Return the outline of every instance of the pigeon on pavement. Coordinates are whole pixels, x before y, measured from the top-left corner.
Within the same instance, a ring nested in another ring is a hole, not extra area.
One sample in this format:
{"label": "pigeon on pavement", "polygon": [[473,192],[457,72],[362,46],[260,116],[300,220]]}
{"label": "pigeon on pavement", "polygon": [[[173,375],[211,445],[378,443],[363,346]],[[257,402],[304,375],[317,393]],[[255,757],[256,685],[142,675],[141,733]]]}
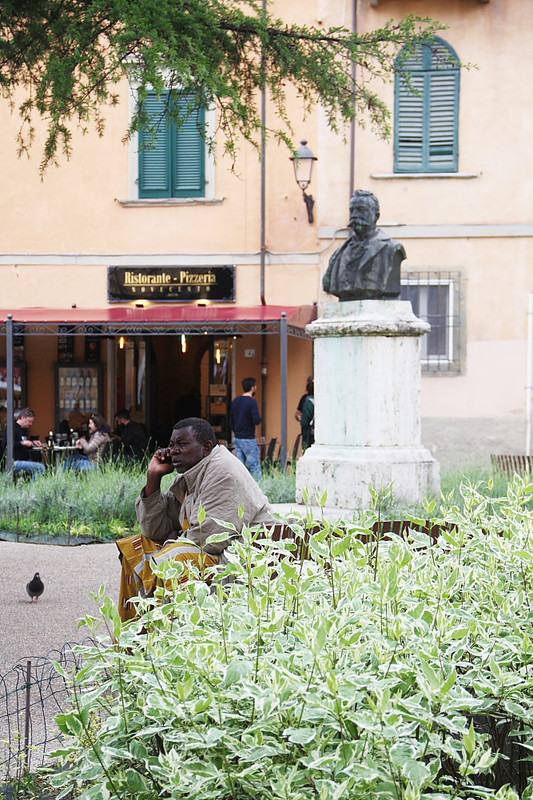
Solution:
{"label": "pigeon on pavement", "polygon": [[36,572],[32,580],[26,584],[26,590],[31,599],[31,603],[38,600],[38,599],[42,594],[44,590],[44,584],[40,577],[39,572]]}

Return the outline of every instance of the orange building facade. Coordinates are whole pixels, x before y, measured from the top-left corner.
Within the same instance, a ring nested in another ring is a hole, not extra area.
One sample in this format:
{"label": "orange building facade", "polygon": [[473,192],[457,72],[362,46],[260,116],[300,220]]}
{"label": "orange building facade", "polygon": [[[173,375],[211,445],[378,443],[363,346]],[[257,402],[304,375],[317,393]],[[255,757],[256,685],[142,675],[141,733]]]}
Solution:
{"label": "orange building facade", "polygon": [[[309,191],[315,198],[314,221],[310,223],[286,148],[268,141],[263,172],[256,150],[243,143],[233,171],[218,139],[214,153],[196,148],[193,180],[162,150],[169,177],[164,187],[149,158],[145,164],[138,137],[122,143],[135,102],[135,88],[122,84],[120,105],[105,110],[105,136],[75,134],[72,157],[39,177],[40,132],[30,158],[16,158],[16,137],[19,121],[1,101],[0,147],[4,167],[0,259],[2,332],[9,312],[13,317],[17,399],[36,410],[36,434],[55,429],[74,412],[101,411],[111,422],[117,407],[128,407],[158,441],[164,440],[184,407],[197,409],[217,426],[221,440],[227,440],[226,408],[246,375],[256,376],[264,422],[259,435],[292,444],[299,430],[293,414],[312,368],[312,342],[303,335],[305,322],[329,300],[320,283],[331,254],[346,233],[350,193],[357,188],[370,189],[380,199],[382,228],[404,245],[403,294],[433,327],[423,349],[422,406],[424,443],[445,467],[507,449],[524,451],[529,427],[528,299],[533,288],[533,187],[526,168],[533,124],[533,90],[526,80],[516,81],[516,53],[520,54],[520,75],[527,75],[531,53],[526,37],[533,21],[530,0],[417,0],[354,0],[341,5],[328,0],[288,0],[274,5],[279,16],[300,23],[354,27],[362,33],[413,11],[445,23],[438,45],[452,60],[440,64],[434,53],[418,53],[410,67],[420,89],[413,97],[405,95],[401,64],[389,83],[375,85],[391,109],[391,139],[383,141],[367,128],[346,128],[344,135],[331,133],[320,107],[305,121],[297,99],[289,95],[289,112],[296,140],[305,139],[317,158]],[[216,111],[205,109],[205,125],[216,130]],[[0,336],[0,361],[6,362],[6,338]]]}

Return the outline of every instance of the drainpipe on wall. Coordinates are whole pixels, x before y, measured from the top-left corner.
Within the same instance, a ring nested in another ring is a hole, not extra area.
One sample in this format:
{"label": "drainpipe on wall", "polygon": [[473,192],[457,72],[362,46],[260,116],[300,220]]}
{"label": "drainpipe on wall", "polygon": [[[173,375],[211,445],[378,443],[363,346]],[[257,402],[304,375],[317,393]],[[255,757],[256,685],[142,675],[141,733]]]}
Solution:
{"label": "drainpipe on wall", "polygon": [[279,460],[282,470],[285,470],[287,465],[287,423],[288,401],[288,341],[287,318],[286,312],[282,312],[280,323],[280,353],[281,375],[281,438],[279,456]]}
{"label": "drainpipe on wall", "polygon": [[266,119],[266,99],[265,90],[263,87],[261,102],[262,131],[261,132],[261,152],[260,156],[261,160],[260,191],[260,297],[261,305],[266,305],[265,288],[266,241],[266,172],[265,168],[266,148],[265,117]]}
{"label": "drainpipe on wall", "polygon": [[8,314],[6,322],[6,387],[7,399],[6,440],[6,470],[11,473],[13,466],[14,414],[14,370],[13,347],[13,319],[12,314]]}
{"label": "drainpipe on wall", "polygon": [[532,368],[533,346],[533,290],[529,295],[528,319],[527,324],[527,353],[526,376],[526,447],[525,452],[528,457],[531,451],[531,417],[532,395]]}
{"label": "drainpipe on wall", "polygon": [[[261,98],[261,154],[260,197],[260,301],[262,306],[266,306],[265,286],[266,242],[266,122],[266,97],[265,64],[263,57],[262,69],[263,79]],[[266,419],[267,407],[266,403],[267,359],[267,338],[264,328],[261,337],[261,426],[262,436],[266,436]],[[266,0],[262,0],[262,15],[266,14]]]}
{"label": "drainpipe on wall", "polygon": [[[355,120],[352,120],[350,130],[350,168],[349,166],[350,181],[349,198],[351,199],[355,190]],[[357,4],[358,0],[353,0],[352,19],[352,32],[357,34]],[[351,75],[353,83],[355,84],[356,76],[356,66],[355,61],[352,61],[351,70]]]}

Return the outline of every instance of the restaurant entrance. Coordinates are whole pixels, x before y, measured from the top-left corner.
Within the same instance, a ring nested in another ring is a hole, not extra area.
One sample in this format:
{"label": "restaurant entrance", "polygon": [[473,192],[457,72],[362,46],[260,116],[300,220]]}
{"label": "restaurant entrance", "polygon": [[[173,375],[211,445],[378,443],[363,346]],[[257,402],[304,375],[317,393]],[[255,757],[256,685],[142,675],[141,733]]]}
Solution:
{"label": "restaurant entrance", "polygon": [[115,409],[127,408],[135,420],[144,424],[150,433],[151,439],[161,445],[168,444],[174,423],[182,419],[193,416],[205,417],[212,424],[220,441],[225,443],[230,441],[229,420],[229,405],[232,395],[232,368],[231,357],[233,350],[231,338],[208,335],[193,335],[179,334],[175,336],[165,335],[160,336],[117,338],[115,372],[116,370]]}
{"label": "restaurant entrance", "polygon": [[[6,468],[12,469],[14,417],[18,383],[14,329],[22,325],[26,344],[24,370],[27,366],[27,402],[36,412],[46,431],[59,426],[60,384],[53,379],[56,363],[68,363],[84,374],[84,406],[94,403],[92,394],[88,394],[87,367],[87,347],[101,341],[99,350],[102,378],[98,404],[105,418],[111,422],[118,407],[131,408],[133,417],[145,423],[153,441],[167,444],[176,415],[185,404],[189,414],[192,403],[199,400],[202,413],[214,426],[221,442],[230,440],[228,419],[231,400],[244,376],[257,377],[263,436],[279,438],[279,463],[286,464],[288,429],[296,426],[289,418],[288,407],[294,407],[312,363],[312,343],[305,334],[305,326],[316,317],[316,307],[170,305],[136,306],[95,308],[28,308],[0,311],[0,365],[5,364]],[[72,337],[74,346],[66,357],[60,346],[65,336]],[[291,384],[289,388],[289,359],[291,363]]]}

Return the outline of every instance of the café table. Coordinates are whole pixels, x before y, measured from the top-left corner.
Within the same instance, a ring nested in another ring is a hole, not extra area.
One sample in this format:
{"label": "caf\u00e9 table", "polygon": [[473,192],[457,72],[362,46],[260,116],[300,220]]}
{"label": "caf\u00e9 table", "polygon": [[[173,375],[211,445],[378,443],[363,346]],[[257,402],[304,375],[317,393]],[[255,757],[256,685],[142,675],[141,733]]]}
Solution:
{"label": "caf\u00e9 table", "polygon": [[71,453],[80,449],[73,445],[58,445],[56,444],[52,447],[45,445],[41,447],[34,447],[33,450],[40,451],[42,455],[42,461],[45,466],[50,467],[55,464],[56,468],[60,464],[69,453]]}

